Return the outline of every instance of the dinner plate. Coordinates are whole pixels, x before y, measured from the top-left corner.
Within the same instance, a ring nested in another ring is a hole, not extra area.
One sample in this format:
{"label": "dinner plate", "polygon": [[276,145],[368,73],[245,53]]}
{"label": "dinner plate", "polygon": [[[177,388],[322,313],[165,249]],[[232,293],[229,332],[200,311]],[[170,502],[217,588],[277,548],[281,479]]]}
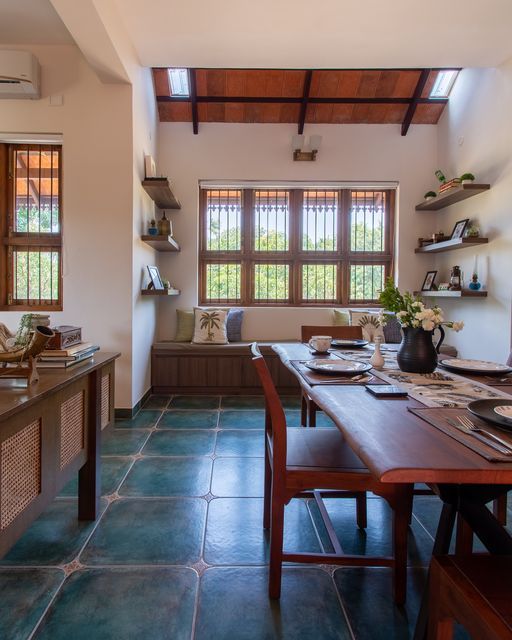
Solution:
{"label": "dinner plate", "polygon": [[470,412],[486,421],[494,424],[505,430],[512,431],[512,420],[498,414],[495,409],[501,406],[506,406],[510,407],[511,399],[501,398],[503,399],[483,399],[471,402],[467,407]]}
{"label": "dinner plate", "polygon": [[369,371],[372,367],[369,363],[365,363],[356,361],[348,360],[318,359],[304,362],[305,366],[314,371],[320,373],[332,375],[346,375],[361,374]]}
{"label": "dinner plate", "polygon": [[500,405],[494,407],[494,412],[498,414],[501,417],[503,417],[511,421],[512,421],[512,405]]}
{"label": "dinner plate", "polygon": [[332,347],[340,347],[342,348],[347,347],[358,348],[366,346],[368,344],[368,340],[358,339],[333,339],[331,343]]}
{"label": "dinner plate", "polygon": [[493,362],[478,360],[452,358],[450,359],[445,359],[440,361],[439,364],[446,368],[451,370],[475,374],[490,375],[502,375],[512,371],[512,367],[502,364]]}

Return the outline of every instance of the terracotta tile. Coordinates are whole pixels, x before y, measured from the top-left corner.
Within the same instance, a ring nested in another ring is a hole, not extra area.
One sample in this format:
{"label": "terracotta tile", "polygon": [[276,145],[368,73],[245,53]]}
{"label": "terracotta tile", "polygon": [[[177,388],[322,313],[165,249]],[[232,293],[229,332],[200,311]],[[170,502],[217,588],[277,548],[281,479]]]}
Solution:
{"label": "terracotta tile", "polygon": [[380,79],[381,71],[363,71],[357,92],[357,97],[374,97],[376,93],[376,89]]}
{"label": "terracotta tile", "polygon": [[351,123],[353,119],[354,104],[335,104],[333,106],[332,119],[332,123],[336,124]]}
{"label": "terracotta tile", "polygon": [[377,97],[392,97],[400,75],[400,71],[385,70],[380,73],[380,77],[376,88],[375,95]]}
{"label": "terracotta tile", "polygon": [[225,122],[236,123],[240,123],[244,122],[245,112],[245,105],[241,103],[225,103]]}
{"label": "terracotta tile", "polygon": [[299,104],[282,104],[280,110],[280,123],[294,123],[298,121],[300,110]]}
{"label": "terracotta tile", "polygon": [[426,83],[421,95],[421,97],[428,98],[435,82],[439,74],[439,71],[435,70],[437,71],[432,71],[430,72]]}
{"label": "terracotta tile", "polygon": [[246,96],[246,70],[228,70],[226,73],[226,96]]}
{"label": "terracotta tile", "polygon": [[306,116],[306,122],[311,123],[331,123],[333,116],[333,108],[339,105],[327,104],[310,104],[307,111]]}
{"label": "terracotta tile", "polygon": [[190,103],[186,102],[178,103],[158,103],[159,118],[161,122],[187,122],[192,120],[191,109]]}
{"label": "terracotta tile", "polygon": [[263,70],[251,70],[247,72],[246,81],[246,93],[247,97],[258,97],[267,95],[266,92],[266,83],[267,71]]}
{"label": "terracotta tile", "polygon": [[369,113],[372,105],[366,104],[355,104],[354,107],[352,117],[352,122],[357,124],[368,123]]}
{"label": "terracotta tile", "polygon": [[416,111],[412,121],[413,124],[437,124],[445,105],[443,104],[419,104],[416,109]]}
{"label": "terracotta tile", "polygon": [[315,97],[331,97],[336,96],[339,82],[341,76],[340,72],[324,70],[314,71],[312,77],[310,92],[310,96]]}
{"label": "terracotta tile", "polygon": [[283,95],[284,79],[284,72],[281,70],[270,70],[267,72],[266,85],[266,96],[273,97],[279,97]]}
{"label": "terracotta tile", "polygon": [[402,71],[399,77],[394,91],[391,97],[412,97],[419,78],[420,76],[420,72],[411,70],[412,71]]}
{"label": "terracotta tile", "polygon": [[387,105],[386,122],[392,124],[401,124],[403,121],[408,108],[407,105],[399,105]]}
{"label": "terracotta tile", "polygon": [[226,96],[226,70],[222,69],[210,69],[207,72],[206,80],[207,78],[206,94],[209,96]]}
{"label": "terracotta tile", "polygon": [[207,122],[225,122],[225,103],[207,103]]}
{"label": "terracotta tile", "polygon": [[204,69],[196,69],[196,92],[198,96],[207,95],[207,76],[208,70]]}
{"label": "terracotta tile", "polygon": [[355,70],[347,71],[340,72],[337,95],[337,97],[349,97],[357,95],[357,92],[362,76],[363,71]]}
{"label": "terracotta tile", "polygon": [[170,86],[168,73],[167,69],[153,69],[153,75],[155,90],[155,95],[170,96]]}
{"label": "terracotta tile", "polygon": [[284,79],[283,96],[290,97],[302,97],[303,93],[303,89],[305,76],[305,71],[301,70],[287,70],[283,72],[284,74]]}

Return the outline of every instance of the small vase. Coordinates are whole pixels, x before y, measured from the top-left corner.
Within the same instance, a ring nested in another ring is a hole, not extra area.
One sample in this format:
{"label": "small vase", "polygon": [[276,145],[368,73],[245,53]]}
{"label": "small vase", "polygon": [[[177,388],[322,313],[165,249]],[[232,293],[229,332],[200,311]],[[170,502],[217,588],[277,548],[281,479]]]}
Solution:
{"label": "small vase", "polygon": [[440,326],[441,338],[435,346],[433,342],[433,331],[427,331],[421,328],[403,327],[403,338],[397,353],[397,362],[400,369],[405,372],[418,373],[426,374],[431,373],[436,369],[438,360],[437,355],[444,338],[444,329]]}

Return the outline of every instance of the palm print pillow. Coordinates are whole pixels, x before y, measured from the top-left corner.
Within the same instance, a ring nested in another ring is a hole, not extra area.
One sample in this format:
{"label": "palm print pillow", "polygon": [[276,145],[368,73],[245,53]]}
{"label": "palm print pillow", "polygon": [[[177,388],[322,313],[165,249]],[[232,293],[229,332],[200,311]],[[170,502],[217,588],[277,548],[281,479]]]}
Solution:
{"label": "palm print pillow", "polygon": [[194,310],[194,333],[192,342],[200,344],[228,344],[226,329],[227,312],[223,309],[209,308],[205,309],[196,307]]}

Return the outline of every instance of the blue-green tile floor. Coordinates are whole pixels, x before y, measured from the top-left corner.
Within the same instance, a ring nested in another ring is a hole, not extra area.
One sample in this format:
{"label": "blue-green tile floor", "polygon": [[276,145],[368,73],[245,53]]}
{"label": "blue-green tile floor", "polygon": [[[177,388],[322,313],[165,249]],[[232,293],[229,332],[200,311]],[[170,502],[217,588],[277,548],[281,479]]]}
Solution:
{"label": "blue-green tile floor", "polygon": [[[0,639],[5,640],[121,640],[140,639],[245,640],[408,639],[412,634],[441,505],[435,496],[416,497],[410,534],[408,595],[406,607],[396,607],[392,602],[391,575],[388,569],[298,565],[284,567],[281,601],[270,601],[267,596],[268,536],[262,529],[263,463],[263,405],[261,397],[152,396],[133,420],[118,421],[102,445],[102,507],[100,517],[93,523],[77,521],[76,480],[71,481],[0,563]],[[389,507],[379,498],[369,497],[367,530],[363,534],[355,527],[355,506],[352,500],[326,500],[326,505],[341,542],[348,553],[390,554],[391,532]],[[293,500],[285,512],[285,547],[289,550],[332,551],[314,501]],[[283,398],[290,427],[300,425],[300,398]],[[318,414],[318,428],[334,428],[326,416]],[[457,638],[465,637],[459,628]]]}

